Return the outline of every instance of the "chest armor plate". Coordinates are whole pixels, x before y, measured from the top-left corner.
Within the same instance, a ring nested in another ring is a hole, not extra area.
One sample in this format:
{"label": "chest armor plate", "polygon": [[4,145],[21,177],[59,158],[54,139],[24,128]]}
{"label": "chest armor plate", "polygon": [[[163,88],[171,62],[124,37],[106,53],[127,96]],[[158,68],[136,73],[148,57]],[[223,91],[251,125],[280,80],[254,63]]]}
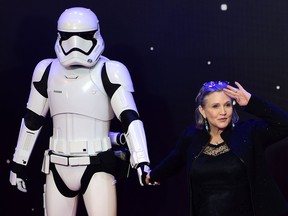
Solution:
{"label": "chest armor plate", "polygon": [[[50,74],[49,74],[47,91],[48,93],[48,98],[51,116],[68,113],[84,115],[87,116],[105,121],[110,120],[115,116],[113,112],[110,104],[110,100],[104,91],[101,78],[101,70],[104,62],[99,62],[92,68],[85,68],[81,67],[70,70],[65,68],[58,62],[54,61],[51,66]],[[95,77],[95,80],[92,80],[91,77]],[[90,75],[94,72],[93,76]]]}

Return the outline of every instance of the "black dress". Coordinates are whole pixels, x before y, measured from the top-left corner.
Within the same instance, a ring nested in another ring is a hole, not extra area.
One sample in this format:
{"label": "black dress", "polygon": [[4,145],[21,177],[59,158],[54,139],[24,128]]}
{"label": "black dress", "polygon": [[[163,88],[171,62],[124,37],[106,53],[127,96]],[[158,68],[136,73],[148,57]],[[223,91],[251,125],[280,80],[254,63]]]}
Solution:
{"label": "black dress", "polygon": [[251,196],[249,184],[247,177],[246,168],[244,163],[230,151],[229,147],[224,142],[217,145],[208,144],[195,161],[193,162],[190,177],[193,194],[192,200],[193,210],[193,216],[254,216],[251,201]]}

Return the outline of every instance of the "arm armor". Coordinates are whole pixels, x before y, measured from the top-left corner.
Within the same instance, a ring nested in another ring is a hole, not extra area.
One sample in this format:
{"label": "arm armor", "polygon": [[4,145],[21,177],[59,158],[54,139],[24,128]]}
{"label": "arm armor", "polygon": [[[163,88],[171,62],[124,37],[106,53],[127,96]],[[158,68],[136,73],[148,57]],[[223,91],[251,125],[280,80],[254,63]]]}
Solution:
{"label": "arm armor", "polygon": [[44,118],[48,111],[47,86],[47,81],[50,68],[50,64],[53,59],[46,59],[48,60],[43,60],[37,64],[33,73],[32,81],[31,86],[29,98],[27,105],[27,113],[22,120],[19,134],[16,148],[13,157],[13,161],[19,164],[23,165],[27,165],[29,159],[35,143],[44,122]]}
{"label": "arm armor", "polygon": [[26,166],[30,157],[32,151],[37,138],[41,130],[41,126],[38,130],[31,130],[26,126],[25,121],[26,120],[22,119],[21,126],[18,139],[17,146],[12,160],[18,164],[24,165]]}
{"label": "arm armor", "polygon": [[128,147],[131,154],[130,161],[132,167],[136,168],[139,163],[145,162],[149,163],[149,160],[147,146],[145,133],[142,121],[140,120],[136,105],[132,93],[134,90],[131,78],[127,68],[119,62],[113,61],[107,61],[103,67],[102,76],[103,85],[106,93],[111,99],[111,104],[114,112],[117,117],[121,122],[124,128],[125,132],[125,136]]}

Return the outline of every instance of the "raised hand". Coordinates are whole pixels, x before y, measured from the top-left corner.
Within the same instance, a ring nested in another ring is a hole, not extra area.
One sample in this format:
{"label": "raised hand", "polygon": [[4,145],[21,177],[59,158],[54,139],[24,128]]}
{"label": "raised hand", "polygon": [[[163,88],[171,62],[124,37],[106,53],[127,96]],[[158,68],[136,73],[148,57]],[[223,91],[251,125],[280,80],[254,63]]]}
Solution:
{"label": "raised hand", "polygon": [[241,106],[246,106],[248,103],[251,97],[251,94],[244,89],[240,84],[241,83],[235,82],[235,85],[239,88],[232,87],[234,86],[229,85],[222,91],[226,92],[224,93],[233,99]]}

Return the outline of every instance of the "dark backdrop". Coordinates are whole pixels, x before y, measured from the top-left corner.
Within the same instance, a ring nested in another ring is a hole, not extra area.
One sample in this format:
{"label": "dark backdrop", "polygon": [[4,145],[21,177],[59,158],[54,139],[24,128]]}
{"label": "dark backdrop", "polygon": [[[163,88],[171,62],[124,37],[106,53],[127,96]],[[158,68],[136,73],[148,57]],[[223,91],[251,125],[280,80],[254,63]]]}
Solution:
{"label": "dark backdrop", "polygon": [[[94,0],[70,1],[60,0],[22,1],[18,0],[4,1],[0,1],[0,48],[1,52],[0,65],[2,102],[1,107],[1,124],[0,167],[1,215],[43,215],[42,199],[44,176],[40,171],[44,149],[48,147],[48,139],[51,133],[51,120],[48,118],[33,152],[29,165],[29,193],[24,194],[9,186],[9,162],[12,157],[16,143],[21,119],[24,114],[30,87],[30,81],[34,67],[41,59],[55,57],[54,48],[56,37],[56,23],[59,16],[64,9],[74,6],[83,6],[92,9],[97,15],[100,21],[101,32],[106,44],[104,55],[111,59],[120,61],[126,65],[130,71],[134,83],[136,103],[145,127],[152,167],[170,151],[182,130],[194,120],[194,98],[202,83],[209,80],[218,80],[239,81],[246,89],[271,101],[288,111],[287,95],[288,89],[287,81],[288,55],[288,0],[243,0],[239,1],[221,0],[144,0]],[[188,195],[185,176],[182,172],[162,183],[160,187],[140,187],[135,171],[132,171],[129,178],[125,181],[118,182],[119,216],[170,215],[185,215],[188,210]],[[288,187],[287,160],[288,140],[283,140],[267,150],[267,160],[275,179],[288,200]],[[86,215],[82,202],[80,202],[79,215]],[[117,121],[113,122],[112,129],[121,130]],[[228,10],[221,10],[221,4],[227,4]],[[248,117],[239,110],[242,119]]]}

